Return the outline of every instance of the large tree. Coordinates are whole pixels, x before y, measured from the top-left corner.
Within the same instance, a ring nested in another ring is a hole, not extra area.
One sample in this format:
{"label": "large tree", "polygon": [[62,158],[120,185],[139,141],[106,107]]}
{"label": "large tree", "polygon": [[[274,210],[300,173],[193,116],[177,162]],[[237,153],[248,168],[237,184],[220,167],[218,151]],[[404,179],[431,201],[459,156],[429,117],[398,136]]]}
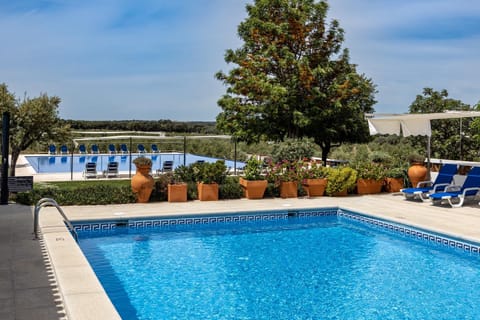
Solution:
{"label": "large tree", "polygon": [[217,125],[219,129],[247,142],[255,142],[263,139],[278,140],[289,138],[311,137],[322,149],[322,159],[325,161],[332,146],[344,142],[362,142],[369,139],[368,128],[363,113],[373,112],[375,87],[371,80],[357,73],[356,66],[350,63],[348,49],[342,49],[344,34],[337,20],[327,21],[328,4],[324,1],[317,2],[313,0],[255,0],[253,4],[246,5],[248,16],[238,27],[238,34],[244,42],[242,47],[236,50],[228,49],[225,55],[225,62],[237,65],[227,73],[219,72],[215,76],[227,86],[226,94],[217,102],[223,111],[217,116]]}
{"label": "large tree", "polygon": [[15,177],[15,167],[21,152],[29,147],[35,142],[39,142],[43,141],[47,143],[52,140],[57,141],[66,141],[70,135],[70,130],[69,126],[64,124],[58,116],[58,110],[61,99],[55,96],[50,97],[46,94],[41,94],[39,97],[31,98],[26,97],[21,101],[8,91],[6,84],[0,84],[0,112],[8,111],[10,114],[10,144],[11,156],[10,175]]}
{"label": "large tree", "polygon": [[[431,142],[432,157],[436,158],[447,159],[474,160],[478,157],[478,142],[468,137],[472,137],[470,126],[474,118],[461,118],[459,119],[453,119],[431,120],[432,135]],[[423,89],[422,95],[417,95],[415,99],[409,107],[409,113],[440,113],[448,110],[469,111],[475,110],[471,106],[455,99],[449,98],[448,90],[443,89],[440,92],[428,87]],[[424,138],[413,137],[410,139],[418,146],[424,144]]]}

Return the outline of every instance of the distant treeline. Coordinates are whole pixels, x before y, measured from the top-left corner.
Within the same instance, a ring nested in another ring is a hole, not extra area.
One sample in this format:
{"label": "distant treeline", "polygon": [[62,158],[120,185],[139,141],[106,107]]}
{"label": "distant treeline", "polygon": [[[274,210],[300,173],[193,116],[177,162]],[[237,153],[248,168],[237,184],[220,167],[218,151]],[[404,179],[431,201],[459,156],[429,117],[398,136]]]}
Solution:
{"label": "distant treeline", "polygon": [[73,130],[111,130],[134,131],[155,131],[191,133],[208,134],[219,134],[216,128],[216,122],[198,121],[185,122],[166,120],[135,120],[99,121],[77,120],[63,120],[70,125]]}

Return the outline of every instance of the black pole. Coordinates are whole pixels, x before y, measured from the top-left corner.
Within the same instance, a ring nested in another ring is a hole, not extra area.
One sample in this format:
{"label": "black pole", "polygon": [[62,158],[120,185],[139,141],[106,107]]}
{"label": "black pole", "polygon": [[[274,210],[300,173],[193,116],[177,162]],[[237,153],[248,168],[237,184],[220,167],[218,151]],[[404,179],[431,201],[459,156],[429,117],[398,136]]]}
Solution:
{"label": "black pole", "polygon": [[73,168],[74,152],[75,144],[72,144],[71,149],[71,159],[70,163],[71,177],[72,182],[73,180]]}
{"label": "black pole", "polygon": [[186,163],[186,136],[184,136],[183,154],[183,159],[184,157],[183,164],[185,167]]}
{"label": "black pole", "polygon": [[238,174],[237,173],[237,140],[234,136],[233,140],[234,138],[234,175]]}
{"label": "black pole", "polygon": [[132,164],[132,137],[130,137],[129,140],[129,146],[130,144],[129,149],[129,178],[131,178]]}
{"label": "black pole", "polygon": [[1,179],[0,202],[1,205],[7,205],[9,196],[8,183],[8,173],[9,165],[8,161],[9,149],[9,130],[10,116],[9,112],[4,112],[2,116],[2,162]]}

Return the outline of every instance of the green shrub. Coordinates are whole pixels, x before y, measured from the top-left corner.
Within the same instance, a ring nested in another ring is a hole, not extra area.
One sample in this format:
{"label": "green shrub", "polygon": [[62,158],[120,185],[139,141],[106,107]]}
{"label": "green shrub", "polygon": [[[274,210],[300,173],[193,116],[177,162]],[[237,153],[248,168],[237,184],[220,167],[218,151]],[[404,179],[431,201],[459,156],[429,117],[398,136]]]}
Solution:
{"label": "green shrub", "polygon": [[225,183],[219,185],[219,199],[240,199],[243,195],[243,191],[241,186],[240,186],[238,177],[229,177],[231,176],[227,177]]}
{"label": "green shrub", "polygon": [[29,192],[18,193],[15,198],[17,203],[29,205],[35,205],[41,198],[52,198],[60,205],[97,205],[114,204],[131,203],[135,202],[135,197],[129,184],[89,183],[81,183],[69,182],[68,184],[64,183],[34,184],[33,190]]}
{"label": "green shrub", "polygon": [[279,187],[274,184],[276,183],[270,182],[267,185],[267,187],[264,193],[264,198],[267,198],[280,197],[280,192]]}

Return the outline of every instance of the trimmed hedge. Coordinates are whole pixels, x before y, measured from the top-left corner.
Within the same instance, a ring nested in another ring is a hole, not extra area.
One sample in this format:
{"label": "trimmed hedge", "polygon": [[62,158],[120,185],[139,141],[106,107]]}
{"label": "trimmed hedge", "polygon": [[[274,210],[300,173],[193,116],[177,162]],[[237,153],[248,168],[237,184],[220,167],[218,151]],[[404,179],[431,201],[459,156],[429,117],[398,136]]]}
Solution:
{"label": "trimmed hedge", "polygon": [[[97,205],[135,203],[135,196],[131,189],[130,180],[97,180],[95,181],[73,181],[61,182],[35,183],[32,191],[19,193],[11,198],[18,203],[28,205],[35,205],[41,198],[52,198],[60,205]],[[219,185],[219,199],[238,199],[242,197],[242,189],[238,182],[238,177],[227,177],[225,184]],[[150,202],[154,202],[167,201],[167,181],[158,177],[155,182],[154,189],[150,198]],[[192,200],[197,198],[197,189],[195,183],[189,183],[188,188],[188,200]]]}
{"label": "trimmed hedge", "polygon": [[15,198],[15,202],[28,205],[34,205],[42,198],[52,198],[60,205],[97,205],[114,204],[131,203],[135,202],[135,196],[131,190],[130,185],[112,184],[93,184],[89,185],[81,184],[75,187],[60,186],[52,183],[53,184],[34,184],[33,190],[29,192],[18,193]]}

